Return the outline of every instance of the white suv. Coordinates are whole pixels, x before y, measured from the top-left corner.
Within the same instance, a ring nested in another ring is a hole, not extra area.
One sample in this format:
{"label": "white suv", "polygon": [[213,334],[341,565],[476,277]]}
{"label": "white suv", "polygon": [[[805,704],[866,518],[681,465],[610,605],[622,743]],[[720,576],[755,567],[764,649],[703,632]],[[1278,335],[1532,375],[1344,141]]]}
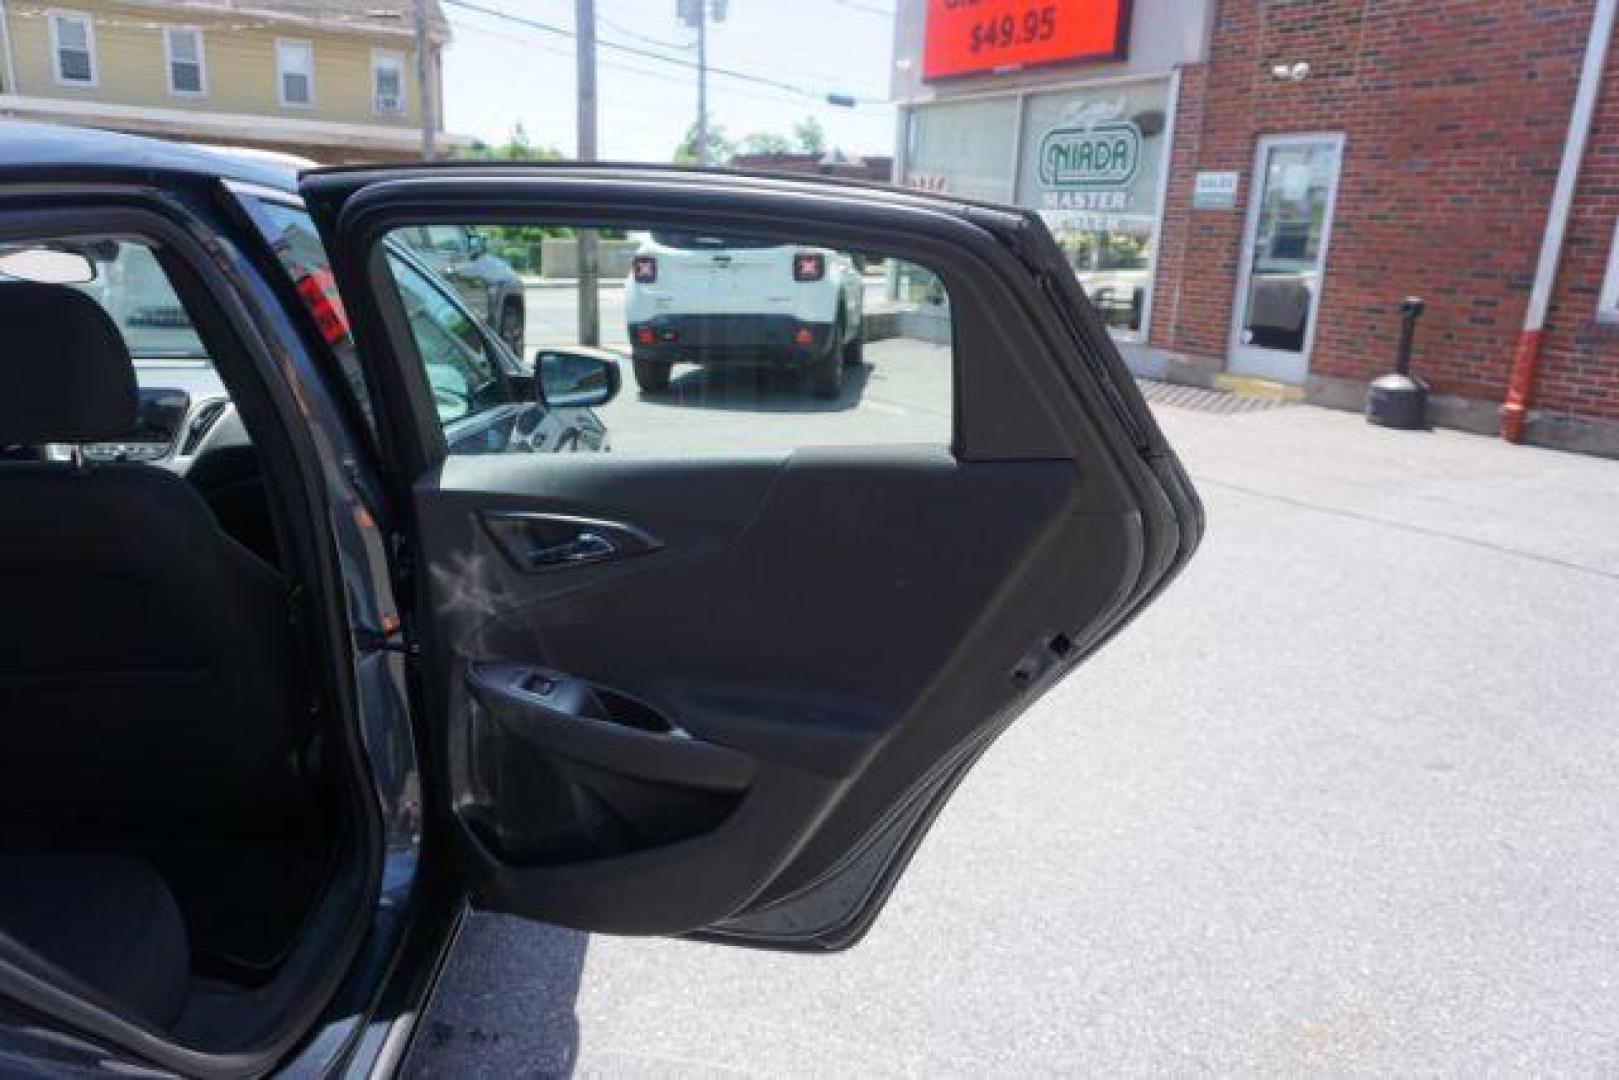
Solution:
{"label": "white suv", "polygon": [[808,372],[812,389],[820,397],[837,397],[842,391],[844,366],[861,363],[863,279],[851,256],[839,251],[737,236],[661,231],[650,234],[634,255],[624,303],[637,383],[648,394],[668,390],[673,363],[768,363],[798,367]]}

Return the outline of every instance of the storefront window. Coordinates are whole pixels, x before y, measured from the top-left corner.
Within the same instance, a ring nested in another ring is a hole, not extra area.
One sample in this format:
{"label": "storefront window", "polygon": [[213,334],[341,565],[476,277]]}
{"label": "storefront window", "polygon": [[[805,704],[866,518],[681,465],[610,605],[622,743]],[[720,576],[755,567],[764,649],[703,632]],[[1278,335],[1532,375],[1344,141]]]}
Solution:
{"label": "storefront window", "polygon": [[1093,302],[1118,337],[1138,340],[1143,334],[1159,213],[1159,196],[1168,140],[1169,80],[1157,80],[1014,94],[919,106],[909,113],[904,162],[906,184],[920,189],[998,201],[1012,200],[1039,213],[1053,233]]}
{"label": "storefront window", "polygon": [[1121,336],[1137,338],[1142,331],[1158,224],[1159,198],[1168,135],[1167,82],[1159,80],[1027,95],[1022,127],[1023,137],[1018,162],[1017,202],[1040,213],[1068,257],[1086,291],[1110,327]]}
{"label": "storefront window", "polygon": [[1016,153],[1018,98],[1012,94],[982,99],[924,106],[910,112],[904,153],[905,181],[908,186],[967,198],[1004,202],[1012,196],[1011,166]]}
{"label": "storefront window", "polygon": [[[1019,100],[1014,94],[995,97],[925,106],[912,110],[908,116],[904,153],[904,182],[913,188],[971,199],[1004,202],[1011,196]],[[911,264],[897,271],[890,282],[890,299],[926,310],[945,312],[947,300],[941,283],[930,274]]]}

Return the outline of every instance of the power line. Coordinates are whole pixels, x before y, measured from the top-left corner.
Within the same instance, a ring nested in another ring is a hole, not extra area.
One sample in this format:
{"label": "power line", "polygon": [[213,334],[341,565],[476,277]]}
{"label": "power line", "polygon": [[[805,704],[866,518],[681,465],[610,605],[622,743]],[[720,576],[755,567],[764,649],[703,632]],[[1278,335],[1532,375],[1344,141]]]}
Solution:
{"label": "power line", "polygon": [[[685,77],[666,71],[639,66],[617,58],[598,59],[599,65],[618,71],[681,86],[688,86],[689,82]],[[749,98],[755,100],[798,101],[803,96],[797,91],[789,92],[768,88],[749,90],[731,88],[726,91],[727,96]],[[514,47],[518,44],[510,35],[492,28],[468,23],[460,29],[493,37],[497,44]],[[572,58],[572,52],[564,47],[555,46],[535,38],[527,38],[522,48],[539,50],[552,55]],[[599,47],[608,43],[598,40]]]}
{"label": "power line", "polygon": [[885,9],[872,5],[861,3],[856,0],[833,0],[834,3],[851,10],[887,19],[893,19],[896,12],[892,9]]}
{"label": "power line", "polygon": [[661,48],[682,51],[691,51],[694,47],[693,43],[672,42],[650,36],[631,30],[616,22],[598,13],[597,21],[603,26],[622,36]]}
{"label": "power line", "polygon": [[[572,39],[575,35],[573,29],[509,13],[464,0],[442,0],[443,5],[481,14],[557,36]],[[825,101],[828,95],[767,77],[733,69],[709,65],[709,71],[713,74],[789,92],[800,96]],[[609,49],[692,70],[697,66],[693,61],[618,42],[598,41],[599,48]]]}

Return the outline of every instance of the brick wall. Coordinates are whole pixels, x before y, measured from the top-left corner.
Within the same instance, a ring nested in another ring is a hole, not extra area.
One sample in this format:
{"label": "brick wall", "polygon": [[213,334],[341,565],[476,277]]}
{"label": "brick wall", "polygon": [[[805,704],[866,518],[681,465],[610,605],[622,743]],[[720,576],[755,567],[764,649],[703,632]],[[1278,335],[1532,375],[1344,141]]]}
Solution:
{"label": "brick wall", "polygon": [[1597,321],[1595,312],[1619,213],[1619,48],[1609,49],[1602,91],[1570,217],[1558,282],[1552,296],[1542,348],[1541,361],[1531,400],[1531,408],[1619,420],[1619,324]]}
{"label": "brick wall", "polygon": [[[1436,391],[1489,401],[1503,398],[1513,348],[1524,312],[1591,16],[1592,0],[1220,0],[1206,65],[1184,72],[1152,327],[1152,344],[1217,368],[1224,365],[1256,142],[1265,133],[1343,132],[1346,143],[1311,366],[1312,374],[1364,380],[1388,370],[1398,334],[1397,303],[1406,294],[1419,294],[1430,302],[1417,337],[1413,368],[1433,381]],[[1619,333],[1594,329],[1589,319],[1561,321],[1545,385],[1562,401],[1612,410]],[[1609,85],[1604,113],[1609,146],[1584,186],[1580,241],[1604,254],[1619,202],[1619,86]],[[1192,173],[1201,170],[1236,170],[1242,175],[1235,210],[1191,210]],[[1565,295],[1598,283],[1583,268],[1559,294],[1559,311],[1594,307],[1594,295]],[[1272,78],[1274,64],[1309,62],[1311,75],[1297,84]],[[1595,400],[1576,385],[1600,369],[1608,396]]]}

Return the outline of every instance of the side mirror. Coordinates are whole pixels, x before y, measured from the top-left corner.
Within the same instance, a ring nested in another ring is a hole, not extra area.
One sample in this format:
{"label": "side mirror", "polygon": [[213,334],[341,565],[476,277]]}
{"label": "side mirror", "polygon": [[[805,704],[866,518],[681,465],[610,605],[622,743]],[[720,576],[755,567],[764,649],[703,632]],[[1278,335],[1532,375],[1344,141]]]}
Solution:
{"label": "side mirror", "polygon": [[604,405],[616,398],[621,386],[621,374],[617,357],[605,351],[577,349],[542,349],[537,351],[534,360],[535,384],[541,402],[551,407],[592,407]]}
{"label": "side mirror", "polygon": [[467,230],[467,250],[470,258],[479,258],[486,254],[488,249],[488,242],[486,237],[478,232]]}

